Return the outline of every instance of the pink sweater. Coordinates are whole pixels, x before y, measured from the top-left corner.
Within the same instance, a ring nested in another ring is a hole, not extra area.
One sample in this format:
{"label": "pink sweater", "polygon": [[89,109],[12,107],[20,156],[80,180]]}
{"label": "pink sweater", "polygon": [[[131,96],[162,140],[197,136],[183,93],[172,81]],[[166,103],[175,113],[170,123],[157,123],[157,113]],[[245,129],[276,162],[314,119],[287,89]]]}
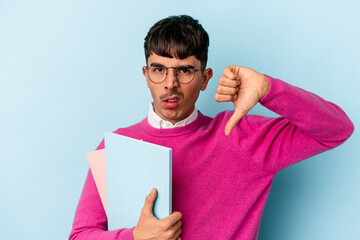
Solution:
{"label": "pink sweater", "polygon": [[[119,128],[116,133],[168,147],[173,149],[173,210],[183,214],[182,239],[222,239],[233,239],[256,240],[264,207],[273,179],[278,171],[290,165],[340,145],[353,133],[354,126],[344,112],[336,105],[326,101],[314,94],[288,84],[280,80],[269,77],[271,84],[270,91],[259,103],[283,117],[271,118],[253,115],[246,115],[227,138],[224,133],[224,127],[233,112],[229,111],[220,113],[213,119],[200,113],[197,119],[189,125],[172,129],[155,129],[148,124],[147,119],[127,128]],[[107,219],[92,176],[89,171],[77,209],[71,233],[69,239],[132,239],[132,228],[107,231]],[[104,148],[104,142],[100,143],[98,149]]]}

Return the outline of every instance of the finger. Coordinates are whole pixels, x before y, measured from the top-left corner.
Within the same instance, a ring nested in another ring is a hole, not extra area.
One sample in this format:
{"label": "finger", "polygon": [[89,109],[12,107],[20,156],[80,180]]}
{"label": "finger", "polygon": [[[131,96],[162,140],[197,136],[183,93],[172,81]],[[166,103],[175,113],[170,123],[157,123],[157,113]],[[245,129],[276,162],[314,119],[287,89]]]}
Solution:
{"label": "finger", "polygon": [[228,78],[233,80],[238,79],[239,79],[238,72],[239,74],[240,68],[239,66],[232,65],[227,67],[223,70],[223,75]]}
{"label": "finger", "polygon": [[240,81],[236,79],[234,80],[235,79],[230,79],[226,77],[224,75],[220,77],[219,81],[219,85],[223,86],[232,87],[236,87],[240,85]]}
{"label": "finger", "polygon": [[181,240],[180,236],[182,232],[182,229],[179,227],[176,232],[174,236],[174,239],[179,239],[180,238]]}
{"label": "finger", "polygon": [[180,235],[182,231],[181,227],[182,223],[180,219],[178,222],[177,222],[167,230],[168,237],[171,239],[178,239],[178,238]]}
{"label": "finger", "polygon": [[154,202],[157,196],[157,190],[154,188],[153,187],[149,195],[148,194],[145,200],[145,203],[142,211],[144,212],[142,213],[153,215],[153,208]]}
{"label": "finger", "polygon": [[224,95],[233,95],[237,93],[239,89],[238,87],[234,87],[220,86],[220,84],[217,88],[217,93]]}
{"label": "finger", "polygon": [[225,127],[225,135],[228,136],[229,136],[232,130],[240,120],[242,117],[246,115],[248,111],[235,109],[234,113],[228,121]]}
{"label": "finger", "polygon": [[180,212],[175,212],[173,213],[167,217],[160,220],[161,222],[165,222],[168,226],[172,226],[176,223],[181,219],[182,215]]}
{"label": "finger", "polygon": [[180,220],[176,222],[171,228],[171,231],[172,229],[175,233],[179,228],[180,230],[180,228],[182,225],[182,221]]}
{"label": "finger", "polygon": [[214,97],[217,102],[228,102],[235,101],[237,99],[237,95],[235,94],[231,95],[227,95],[216,93]]}

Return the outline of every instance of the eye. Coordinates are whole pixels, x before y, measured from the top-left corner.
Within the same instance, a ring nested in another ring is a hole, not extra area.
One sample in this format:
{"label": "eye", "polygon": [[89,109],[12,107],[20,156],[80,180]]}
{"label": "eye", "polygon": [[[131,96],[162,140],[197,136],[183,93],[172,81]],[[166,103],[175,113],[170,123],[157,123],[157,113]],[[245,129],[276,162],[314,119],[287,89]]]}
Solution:
{"label": "eye", "polygon": [[152,66],[151,69],[152,72],[157,73],[163,73],[165,71],[164,67],[162,67]]}
{"label": "eye", "polygon": [[180,74],[186,75],[187,74],[191,74],[193,70],[193,68],[187,67],[179,67],[177,73]]}

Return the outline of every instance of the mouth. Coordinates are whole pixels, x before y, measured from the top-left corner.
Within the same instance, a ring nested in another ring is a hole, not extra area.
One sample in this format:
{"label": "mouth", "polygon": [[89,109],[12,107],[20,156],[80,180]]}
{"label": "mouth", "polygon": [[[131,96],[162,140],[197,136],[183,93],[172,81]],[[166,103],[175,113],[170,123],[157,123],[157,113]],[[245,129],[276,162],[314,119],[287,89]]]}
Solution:
{"label": "mouth", "polygon": [[163,102],[166,108],[176,108],[179,104],[181,100],[182,99],[178,96],[171,96],[173,97],[169,97],[163,100]]}
{"label": "mouth", "polygon": [[172,96],[174,97],[170,97],[163,100],[165,102],[170,102],[170,103],[179,101],[180,99],[180,97],[176,96]]}

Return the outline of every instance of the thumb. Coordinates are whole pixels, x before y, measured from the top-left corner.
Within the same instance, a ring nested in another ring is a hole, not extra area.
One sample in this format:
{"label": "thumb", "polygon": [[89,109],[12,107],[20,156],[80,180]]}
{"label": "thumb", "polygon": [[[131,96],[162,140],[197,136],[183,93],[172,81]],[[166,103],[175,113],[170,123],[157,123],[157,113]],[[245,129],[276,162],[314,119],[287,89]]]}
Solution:
{"label": "thumb", "polygon": [[243,111],[238,109],[235,109],[234,113],[228,121],[225,127],[225,135],[228,136],[229,136],[232,130],[237,124],[240,120],[241,118],[247,114],[247,111]]}
{"label": "thumb", "polygon": [[149,195],[147,195],[143,209],[143,213],[144,213],[148,214],[153,215],[153,210],[154,202],[157,196],[157,190],[154,188],[153,187]]}

